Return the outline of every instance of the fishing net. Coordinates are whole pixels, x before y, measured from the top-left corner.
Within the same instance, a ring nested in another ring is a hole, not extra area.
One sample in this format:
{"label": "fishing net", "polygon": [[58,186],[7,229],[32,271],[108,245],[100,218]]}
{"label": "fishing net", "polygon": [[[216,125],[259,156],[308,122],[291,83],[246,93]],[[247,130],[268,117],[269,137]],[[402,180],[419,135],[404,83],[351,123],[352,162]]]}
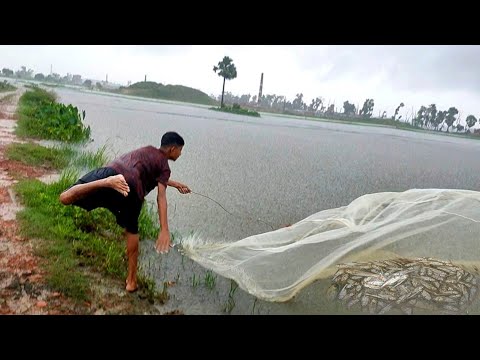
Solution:
{"label": "fishing net", "polygon": [[263,300],[282,302],[291,299],[302,289],[318,279],[329,279],[332,284],[330,295],[351,305],[363,306],[377,313],[399,305],[407,314],[415,303],[433,301],[445,309],[453,308],[458,309],[473,299],[477,288],[478,263],[480,259],[480,192],[464,190],[434,189],[413,189],[403,192],[389,192],[368,194],[358,198],[346,206],[318,212],[288,227],[248,237],[235,242],[221,242],[203,239],[193,235],[182,240],[182,252],[193,260],[221,275],[234,280],[242,289]]}

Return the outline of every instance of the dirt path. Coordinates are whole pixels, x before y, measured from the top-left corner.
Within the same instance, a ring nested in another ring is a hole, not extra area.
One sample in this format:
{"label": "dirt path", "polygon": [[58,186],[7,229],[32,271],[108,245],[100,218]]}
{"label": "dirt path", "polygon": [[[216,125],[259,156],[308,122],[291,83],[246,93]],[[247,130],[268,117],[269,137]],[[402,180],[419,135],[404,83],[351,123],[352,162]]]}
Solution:
{"label": "dirt path", "polygon": [[158,310],[135,294],[128,294],[123,290],[124,284],[123,280],[110,279],[95,273],[88,273],[94,280],[93,296],[91,302],[78,303],[68,298],[62,294],[49,289],[45,281],[45,274],[40,265],[41,259],[35,256],[33,249],[36,240],[23,237],[19,234],[16,214],[21,209],[12,187],[20,178],[41,178],[52,173],[43,168],[28,166],[16,161],[6,160],[5,149],[8,144],[22,141],[15,136],[13,132],[16,124],[15,113],[19,98],[25,90],[21,88],[15,92],[13,97],[6,93],[0,94],[0,314],[152,314],[159,314]]}

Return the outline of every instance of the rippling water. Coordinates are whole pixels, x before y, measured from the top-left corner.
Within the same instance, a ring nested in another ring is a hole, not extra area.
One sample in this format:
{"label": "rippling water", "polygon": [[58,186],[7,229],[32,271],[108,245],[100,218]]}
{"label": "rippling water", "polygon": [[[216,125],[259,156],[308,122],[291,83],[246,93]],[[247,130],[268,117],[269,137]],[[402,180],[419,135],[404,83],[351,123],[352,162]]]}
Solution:
{"label": "rippling water", "polygon": [[[413,188],[452,188],[477,190],[480,182],[479,141],[385,128],[339,124],[262,114],[261,119],[210,111],[208,107],[77,92],[58,88],[59,101],[73,104],[86,112],[85,122],[91,126],[94,140],[88,147],[95,149],[107,143],[112,156],[149,144],[159,146],[161,136],[167,131],[177,131],[184,137],[186,144],[181,157],[170,165],[173,179],[187,184],[192,190],[213,198],[235,216],[229,214],[213,201],[195,194],[181,195],[174,189],[168,188],[169,219],[170,229],[180,235],[186,235],[193,231],[200,232],[204,238],[234,241],[251,235],[268,231],[286,224],[293,223],[321,210],[342,206],[365,194],[386,191],[402,191]],[[229,279],[217,279],[214,289],[210,290],[203,284],[208,276],[206,270],[174,251],[161,258],[151,251],[153,239],[142,241],[141,263],[156,278],[159,285],[166,281],[176,281],[175,285],[169,288],[170,299],[162,309],[179,308],[187,313],[222,314],[234,290],[235,302],[232,313],[335,313],[343,311],[336,306],[328,307],[320,299],[325,284],[317,284],[306,289],[293,301],[287,304],[273,304],[257,301],[240,289],[233,290]],[[147,199],[154,204],[157,191],[152,191]]]}

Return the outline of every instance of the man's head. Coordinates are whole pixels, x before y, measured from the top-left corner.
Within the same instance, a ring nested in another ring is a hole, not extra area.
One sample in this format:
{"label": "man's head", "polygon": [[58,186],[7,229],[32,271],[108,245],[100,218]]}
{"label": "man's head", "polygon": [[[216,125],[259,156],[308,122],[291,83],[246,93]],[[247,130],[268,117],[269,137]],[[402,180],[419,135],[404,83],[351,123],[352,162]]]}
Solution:
{"label": "man's head", "polygon": [[163,152],[167,155],[168,159],[175,161],[180,157],[184,144],[184,140],[178,133],[174,132],[166,132],[161,139],[161,148]]}

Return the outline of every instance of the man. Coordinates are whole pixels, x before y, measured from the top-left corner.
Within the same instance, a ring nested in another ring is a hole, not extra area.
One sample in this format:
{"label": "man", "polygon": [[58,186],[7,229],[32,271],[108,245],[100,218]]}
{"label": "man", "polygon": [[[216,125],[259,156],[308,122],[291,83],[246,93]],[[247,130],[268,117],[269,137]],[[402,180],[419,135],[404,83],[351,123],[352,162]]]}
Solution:
{"label": "man", "polygon": [[158,186],[157,204],[161,229],[155,246],[158,253],[167,253],[170,245],[170,234],[168,225],[166,191],[167,186],[175,187],[183,195],[191,192],[188,186],[170,179],[170,171],[168,160],[176,161],[180,157],[184,144],[183,138],[177,132],[166,132],[161,139],[161,147],[146,146],[130,152],[112,161],[104,167],[92,171],[84,176],[60,195],[60,201],[65,205],[77,205],[88,211],[100,207],[109,209],[116,217],[117,223],[124,228],[127,242],[128,272],[126,283],[126,291],[132,292],[137,290],[137,266],[139,237],[138,230],[138,218],[145,198],[151,190]]}

